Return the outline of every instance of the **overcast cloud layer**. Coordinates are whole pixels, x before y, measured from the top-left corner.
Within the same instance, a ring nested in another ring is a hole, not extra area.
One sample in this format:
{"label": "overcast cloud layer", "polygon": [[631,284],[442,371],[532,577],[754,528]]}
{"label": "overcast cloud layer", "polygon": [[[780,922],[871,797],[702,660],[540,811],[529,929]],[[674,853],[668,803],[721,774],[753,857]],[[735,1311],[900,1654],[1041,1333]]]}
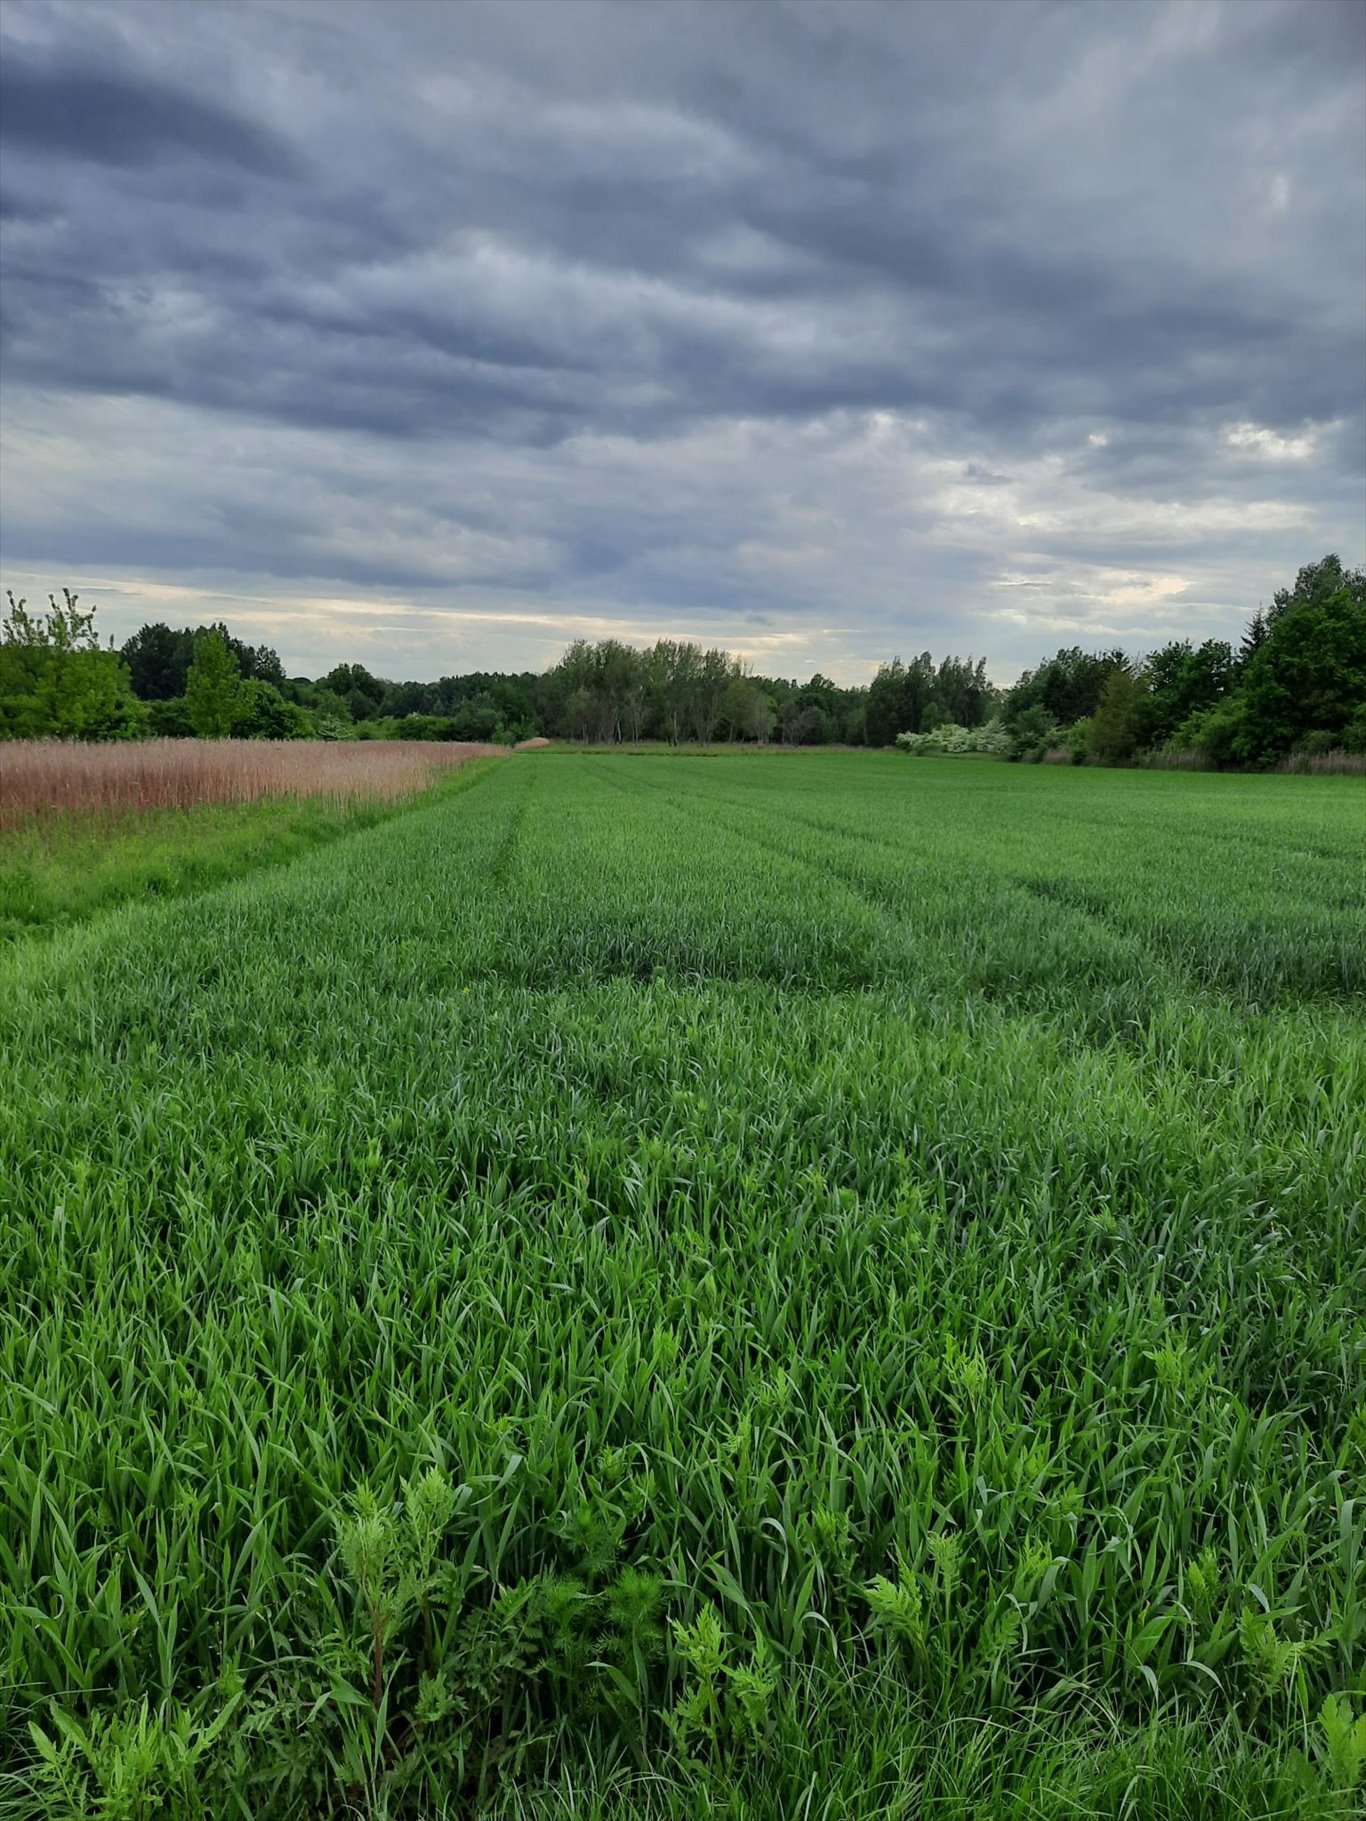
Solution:
{"label": "overcast cloud layer", "polygon": [[548,663],[571,635],[695,636],[740,650],[767,672],[860,680],[895,650],[984,653],[1001,680],[1065,642],[1149,647],[1172,637],[1236,636],[1251,609],[1325,549],[1365,556],[1366,8],[1357,0],[834,4],[360,3],[6,0],[0,15],[0,572],[21,593],[78,581],[120,638],[149,616],[189,622],[219,614],[309,674],[347,657],[401,676]]}

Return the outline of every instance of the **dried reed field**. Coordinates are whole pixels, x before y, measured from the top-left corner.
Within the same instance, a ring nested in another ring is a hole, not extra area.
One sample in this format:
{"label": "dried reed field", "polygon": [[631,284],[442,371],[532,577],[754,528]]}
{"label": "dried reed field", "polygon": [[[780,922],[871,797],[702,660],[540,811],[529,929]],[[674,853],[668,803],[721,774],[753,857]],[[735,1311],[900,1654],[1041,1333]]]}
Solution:
{"label": "dried reed field", "polygon": [[160,740],[98,744],[62,741],[11,742],[0,746],[0,829],[22,827],[37,819],[71,815],[122,815],[282,798],[382,801],[409,796],[427,787],[437,776],[476,757],[502,755],[505,747],[473,743],[202,740]]}
{"label": "dried reed field", "polygon": [[1341,1821],[1358,1814],[1366,1733],[1366,936],[1357,781],[1055,768],[861,754],[585,757],[549,752],[485,767],[465,786],[282,865],[171,905],[137,904],[0,956],[0,1254],[0,1809],[114,1821],[721,1821]]}

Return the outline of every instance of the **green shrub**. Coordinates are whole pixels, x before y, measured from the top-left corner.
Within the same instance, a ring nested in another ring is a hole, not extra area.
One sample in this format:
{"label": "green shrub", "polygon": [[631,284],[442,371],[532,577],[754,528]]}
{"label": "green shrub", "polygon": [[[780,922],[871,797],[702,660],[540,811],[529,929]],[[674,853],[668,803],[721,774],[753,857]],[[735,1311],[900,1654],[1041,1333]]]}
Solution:
{"label": "green shrub", "polygon": [[301,707],[288,701],[274,685],[257,679],[246,679],[241,682],[235,699],[230,727],[231,737],[238,738],[295,740],[315,737],[311,716]]}
{"label": "green shrub", "polygon": [[77,595],[64,588],[61,604],[50,594],[48,615],[29,614],[26,602],[7,591],[9,611],[0,626],[0,739],[64,738],[96,741],[135,738],[147,730],[147,714],[133,693],[126,664],[112,649],[101,649],[94,627],[95,609],[80,610]]}

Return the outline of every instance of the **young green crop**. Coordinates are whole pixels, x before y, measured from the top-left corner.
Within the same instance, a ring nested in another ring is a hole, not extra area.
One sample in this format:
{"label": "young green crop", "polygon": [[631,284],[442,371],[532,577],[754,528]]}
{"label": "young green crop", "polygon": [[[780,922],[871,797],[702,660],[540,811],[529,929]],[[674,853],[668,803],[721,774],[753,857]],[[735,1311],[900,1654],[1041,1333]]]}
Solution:
{"label": "young green crop", "polygon": [[857,756],[577,759],[546,753],[497,766],[473,789],[182,905],[123,907],[0,959],[3,1298],[0,1302],[0,1719],[12,1811],[154,1816],[470,1816],[1348,1815],[1359,1795],[1366,1672],[1366,1058],[1360,794],[1351,780],[1045,770]]}

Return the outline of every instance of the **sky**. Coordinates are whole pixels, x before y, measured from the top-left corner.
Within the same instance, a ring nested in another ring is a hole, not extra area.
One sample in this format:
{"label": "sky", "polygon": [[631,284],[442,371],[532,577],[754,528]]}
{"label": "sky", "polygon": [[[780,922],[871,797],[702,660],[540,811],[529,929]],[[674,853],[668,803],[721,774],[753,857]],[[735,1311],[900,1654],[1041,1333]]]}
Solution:
{"label": "sky", "polygon": [[1175,638],[1237,637],[1254,609],[1326,550],[1366,560],[1366,13],[1364,0],[757,0],[494,0],[4,0],[0,8],[0,581],[32,599],[72,584],[120,641],[147,618],[192,625],[217,617],[310,676],[346,659],[395,678],[547,666],[572,637],[688,637],[727,646],[767,674],[866,682],[881,659],[921,651],[982,655],[999,682],[1065,644],[1147,650]]}

